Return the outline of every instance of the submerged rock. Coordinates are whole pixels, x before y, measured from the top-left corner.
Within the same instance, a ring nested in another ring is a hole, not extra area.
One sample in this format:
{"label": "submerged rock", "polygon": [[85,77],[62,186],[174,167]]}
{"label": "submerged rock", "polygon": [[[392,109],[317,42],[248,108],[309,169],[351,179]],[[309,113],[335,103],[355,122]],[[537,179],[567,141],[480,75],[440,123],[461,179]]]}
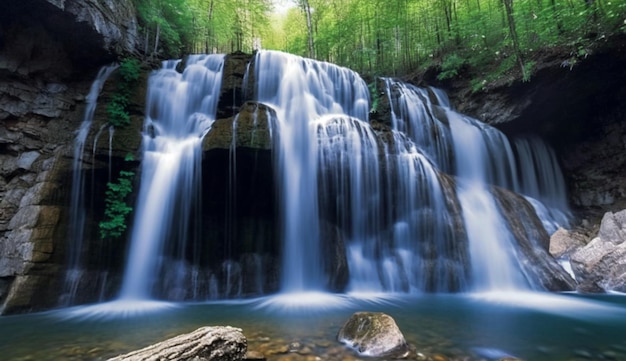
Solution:
{"label": "submerged rock", "polygon": [[208,361],[212,360],[227,361],[232,361],[241,360],[245,357],[247,349],[247,341],[241,332],[243,330],[227,326],[217,326],[215,327],[202,327],[190,333],[181,335],[175,337],[130,353],[111,358],[107,361],[140,361],[149,360]]}
{"label": "submerged rock", "polygon": [[384,313],[370,312],[355,312],[339,331],[337,336],[337,340],[356,350],[360,354],[364,356],[377,357],[390,356],[396,358],[404,358],[408,356],[410,351],[409,347],[402,333],[391,316]]}

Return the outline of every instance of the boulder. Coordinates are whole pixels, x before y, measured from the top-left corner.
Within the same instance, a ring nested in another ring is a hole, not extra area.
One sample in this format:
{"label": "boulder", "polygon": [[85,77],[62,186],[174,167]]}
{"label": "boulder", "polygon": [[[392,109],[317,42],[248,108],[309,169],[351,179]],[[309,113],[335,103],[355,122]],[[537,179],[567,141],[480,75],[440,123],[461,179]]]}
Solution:
{"label": "boulder", "polygon": [[579,291],[588,292],[606,291],[610,290],[626,292],[626,243],[624,237],[625,228],[622,227],[626,214],[626,210],[617,213],[607,212],[603,217],[598,236],[591,241],[585,246],[573,253],[570,258],[573,270],[580,282]]}
{"label": "boulder", "polygon": [[626,238],[626,209],[616,213],[610,212],[605,213],[602,219],[598,236],[603,240],[617,245],[623,243]]}
{"label": "boulder", "polygon": [[372,357],[384,357],[405,358],[410,354],[410,349],[402,333],[391,316],[384,313],[374,312],[355,312],[349,319],[340,330],[337,336],[337,340],[356,350],[360,355]]}
{"label": "boulder", "polygon": [[566,255],[570,253],[583,246],[584,242],[578,234],[569,230],[560,227],[551,235],[550,240],[549,251],[551,255],[558,258]]}
{"label": "boulder", "polygon": [[245,357],[247,349],[247,341],[239,328],[235,328],[228,326],[216,326],[212,327],[202,327],[190,333],[181,335],[135,351],[109,359],[108,361],[137,361],[160,360],[195,361],[232,361],[241,360]]}

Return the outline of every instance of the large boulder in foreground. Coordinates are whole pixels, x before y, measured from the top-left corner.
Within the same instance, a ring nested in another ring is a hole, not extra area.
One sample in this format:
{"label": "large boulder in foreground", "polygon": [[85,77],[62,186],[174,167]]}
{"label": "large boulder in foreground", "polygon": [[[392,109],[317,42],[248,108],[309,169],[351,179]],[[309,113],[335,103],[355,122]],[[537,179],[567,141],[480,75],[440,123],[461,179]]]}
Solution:
{"label": "large boulder in foreground", "polygon": [[404,358],[409,355],[410,349],[397,325],[392,317],[384,313],[374,312],[355,312],[339,331],[337,336],[337,340],[356,350],[360,355],[372,357],[383,357]]}
{"label": "large boulder in foreground", "polygon": [[160,360],[195,361],[236,361],[241,360],[245,357],[247,349],[247,341],[239,328],[235,328],[228,326],[218,326],[214,327],[202,327],[190,333],[181,335],[175,337],[139,350],[135,351],[109,359],[108,361],[137,361]]}
{"label": "large boulder in foreground", "polygon": [[608,212],[603,217],[597,237],[571,255],[571,261],[573,270],[580,283],[578,290],[587,292],[610,291],[626,292],[626,209],[616,213]]}

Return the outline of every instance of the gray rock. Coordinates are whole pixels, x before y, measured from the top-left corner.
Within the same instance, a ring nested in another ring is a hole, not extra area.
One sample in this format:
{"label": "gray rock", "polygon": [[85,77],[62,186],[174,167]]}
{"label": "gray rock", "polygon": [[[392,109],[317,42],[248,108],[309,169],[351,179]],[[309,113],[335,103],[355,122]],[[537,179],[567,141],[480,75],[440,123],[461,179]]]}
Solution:
{"label": "gray rock", "polygon": [[402,333],[391,316],[384,313],[368,312],[355,312],[339,331],[337,336],[337,340],[353,348],[360,354],[364,356],[375,357],[381,357],[390,356],[396,358],[404,358],[408,356],[410,349]]}
{"label": "gray rock", "polygon": [[615,244],[619,244],[623,243],[626,238],[626,209],[616,213],[608,212],[605,213],[602,219],[598,236],[605,242],[610,242]]}
{"label": "gray rock", "polygon": [[133,52],[137,45],[138,39],[138,26],[134,8],[130,0],[47,0],[47,2],[66,12],[74,15],[77,22],[84,22],[88,24],[98,33],[103,37],[104,44],[107,49],[115,51],[119,53],[126,52]]}
{"label": "gray rock", "polygon": [[593,269],[601,260],[615,249],[615,245],[610,242],[607,242],[598,237],[596,237],[584,247],[572,254],[570,260],[582,266],[586,272],[592,272]]}
{"label": "gray rock", "polygon": [[197,361],[232,361],[241,360],[245,357],[247,349],[247,341],[240,329],[227,326],[217,326],[215,327],[202,327],[190,333],[181,335],[130,353],[111,358],[107,361],[137,361],[160,360]]}
{"label": "gray rock", "polygon": [[586,245],[572,254],[570,258],[573,270],[580,283],[578,290],[583,291],[613,290],[622,292],[626,291],[626,242],[623,241],[626,237],[626,209],[617,213],[607,212],[602,219],[598,236]]}
{"label": "gray rock", "polygon": [[40,153],[36,151],[30,151],[32,152],[21,153],[16,162],[18,167],[19,168],[26,170],[30,170],[33,163],[39,158],[40,154]]}

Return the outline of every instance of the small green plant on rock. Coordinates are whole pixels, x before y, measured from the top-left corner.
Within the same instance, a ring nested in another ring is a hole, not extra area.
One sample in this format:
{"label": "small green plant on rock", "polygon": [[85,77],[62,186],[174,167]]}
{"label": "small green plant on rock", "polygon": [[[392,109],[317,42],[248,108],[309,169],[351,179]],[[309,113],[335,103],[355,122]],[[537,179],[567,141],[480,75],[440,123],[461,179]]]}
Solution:
{"label": "small green plant on rock", "polygon": [[378,110],[378,108],[381,96],[380,92],[378,92],[376,81],[371,82],[367,85],[372,99],[372,103],[370,111],[370,113],[376,113]]}
{"label": "small green plant on rock", "polygon": [[128,111],[130,100],[140,76],[141,64],[137,59],[131,58],[127,58],[122,61],[118,69],[119,77],[115,93],[111,97],[111,99],[106,108],[110,124],[116,127],[124,126],[130,124],[130,115]]}
{"label": "small green plant on rock", "polygon": [[[133,208],[127,201],[128,196],[133,190],[132,184],[135,173],[133,171],[121,170],[116,181],[107,183],[107,190],[105,193],[105,205],[104,220],[99,223],[100,236],[103,240],[107,239],[111,240],[120,238],[127,228],[127,216],[132,212]],[[132,161],[133,157],[127,154],[126,161]]]}

